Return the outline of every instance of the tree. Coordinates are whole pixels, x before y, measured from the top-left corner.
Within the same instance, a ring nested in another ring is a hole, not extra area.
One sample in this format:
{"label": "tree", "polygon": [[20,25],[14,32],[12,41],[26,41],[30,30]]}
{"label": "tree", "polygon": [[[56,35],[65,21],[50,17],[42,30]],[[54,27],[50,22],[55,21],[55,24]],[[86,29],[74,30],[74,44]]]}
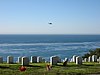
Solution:
{"label": "tree", "polygon": [[81,57],[84,59],[85,58],[89,58],[88,57],[93,55],[97,55],[97,59],[98,58],[100,57],[100,48],[96,48],[95,50],[89,50],[89,53],[83,54],[85,55]]}

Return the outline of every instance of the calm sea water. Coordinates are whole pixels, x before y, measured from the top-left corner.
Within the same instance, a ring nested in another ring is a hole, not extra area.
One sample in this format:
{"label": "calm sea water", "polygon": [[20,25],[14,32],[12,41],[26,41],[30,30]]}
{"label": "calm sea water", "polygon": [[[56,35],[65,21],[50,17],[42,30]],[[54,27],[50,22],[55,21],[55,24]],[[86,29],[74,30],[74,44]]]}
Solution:
{"label": "calm sea water", "polygon": [[61,57],[63,60],[65,57],[70,58],[74,55],[79,55],[81,56],[88,52],[89,50],[97,48],[100,48],[100,35],[0,35],[0,56],[3,56],[4,57],[4,61],[6,61],[6,57],[9,55],[10,55],[14,56],[14,60],[16,61],[18,56],[41,56],[47,60],[48,60],[50,56],[56,55]]}

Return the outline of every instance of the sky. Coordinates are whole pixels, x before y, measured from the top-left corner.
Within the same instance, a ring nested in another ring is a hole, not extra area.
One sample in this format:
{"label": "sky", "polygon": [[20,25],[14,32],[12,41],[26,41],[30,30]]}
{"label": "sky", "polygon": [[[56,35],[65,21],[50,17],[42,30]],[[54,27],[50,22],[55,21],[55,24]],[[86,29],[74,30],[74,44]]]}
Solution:
{"label": "sky", "polygon": [[[0,0],[0,34],[100,34],[100,0]],[[47,24],[51,22],[53,24],[49,25],[51,24]]]}

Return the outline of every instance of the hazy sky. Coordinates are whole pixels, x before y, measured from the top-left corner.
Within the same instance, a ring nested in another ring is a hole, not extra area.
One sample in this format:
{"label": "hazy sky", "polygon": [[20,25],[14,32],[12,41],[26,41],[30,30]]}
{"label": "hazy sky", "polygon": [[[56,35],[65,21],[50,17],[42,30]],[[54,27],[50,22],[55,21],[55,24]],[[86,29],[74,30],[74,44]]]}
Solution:
{"label": "hazy sky", "polygon": [[[0,34],[100,34],[100,0],[0,0]],[[54,24],[50,25],[48,24],[48,22],[52,22]]]}

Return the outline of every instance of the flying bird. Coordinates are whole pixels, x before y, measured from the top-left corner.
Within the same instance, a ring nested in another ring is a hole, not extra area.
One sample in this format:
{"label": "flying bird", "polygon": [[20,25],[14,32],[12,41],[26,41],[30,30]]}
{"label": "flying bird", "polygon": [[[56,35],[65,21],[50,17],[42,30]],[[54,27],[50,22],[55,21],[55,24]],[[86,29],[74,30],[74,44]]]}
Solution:
{"label": "flying bird", "polygon": [[51,23],[47,23],[51,25],[53,24]]}

